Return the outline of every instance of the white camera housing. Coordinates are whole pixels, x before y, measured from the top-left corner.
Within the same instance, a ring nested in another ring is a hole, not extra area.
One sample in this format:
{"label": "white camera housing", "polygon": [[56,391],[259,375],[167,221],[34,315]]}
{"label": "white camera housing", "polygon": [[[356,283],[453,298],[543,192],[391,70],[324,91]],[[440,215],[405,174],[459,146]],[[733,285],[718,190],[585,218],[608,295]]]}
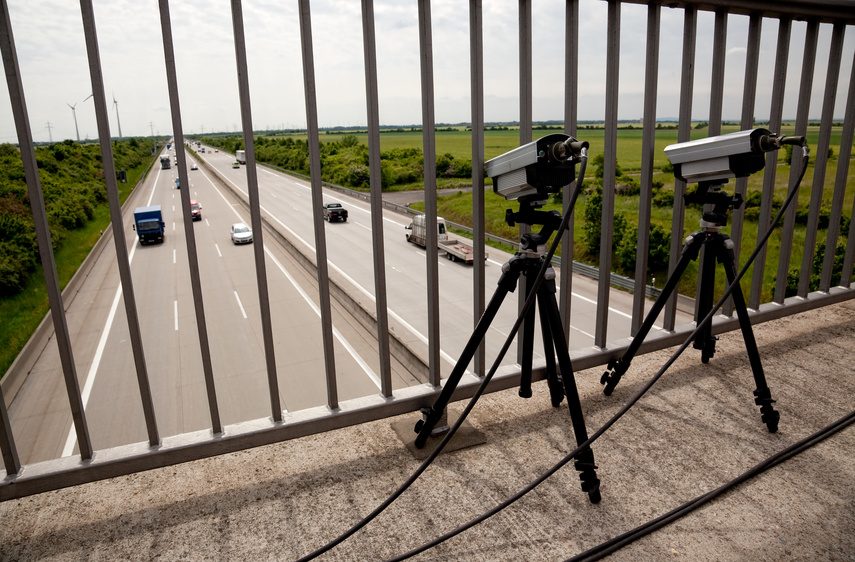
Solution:
{"label": "white camera housing", "polygon": [[768,141],[777,138],[775,134],[764,128],[748,130],[671,145],[665,148],[665,154],[674,166],[675,176],[689,183],[705,181],[726,180],[730,178],[745,177],[763,168],[765,164],[765,152],[779,148]]}
{"label": "white camera housing", "polygon": [[588,144],[562,133],[553,133],[519,147],[486,162],[486,174],[493,179],[494,192],[510,200],[518,199],[524,196],[536,194],[542,195],[555,192],[575,179],[575,164],[578,159],[572,151],[576,149],[587,148]]}

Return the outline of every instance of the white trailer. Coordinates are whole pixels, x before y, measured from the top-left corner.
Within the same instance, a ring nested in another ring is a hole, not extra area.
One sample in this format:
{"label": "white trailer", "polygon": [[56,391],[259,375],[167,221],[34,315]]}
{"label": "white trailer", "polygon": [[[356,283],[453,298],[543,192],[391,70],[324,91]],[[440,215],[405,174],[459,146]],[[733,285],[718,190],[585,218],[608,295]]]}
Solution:
{"label": "white trailer", "polygon": [[[437,217],[437,245],[439,250],[445,253],[446,257],[450,260],[455,261],[462,261],[466,263],[473,263],[474,257],[474,251],[471,245],[463,241],[454,239],[449,240],[445,221],[442,217]],[[425,215],[418,215],[413,218],[412,223],[405,228],[405,234],[407,241],[421,246],[426,248],[426,238]],[[487,255],[485,252],[485,260]]]}

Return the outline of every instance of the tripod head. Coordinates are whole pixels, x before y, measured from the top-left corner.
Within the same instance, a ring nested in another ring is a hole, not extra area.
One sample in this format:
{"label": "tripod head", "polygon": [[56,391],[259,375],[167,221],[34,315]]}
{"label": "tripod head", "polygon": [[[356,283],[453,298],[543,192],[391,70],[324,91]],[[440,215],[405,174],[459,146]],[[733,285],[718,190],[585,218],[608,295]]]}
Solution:
{"label": "tripod head", "polygon": [[743,203],[743,197],[739,194],[730,195],[722,191],[723,186],[728,180],[712,180],[699,182],[696,192],[684,194],[684,200],[687,205],[694,203],[713,206],[712,210],[705,210],[702,215],[700,226],[705,230],[712,230],[717,231],[727,224],[727,212],[731,209],[738,209]]}
{"label": "tripod head", "polygon": [[506,223],[513,228],[518,223],[532,225],[542,225],[540,232],[533,232],[525,233],[520,236],[520,252],[528,257],[540,257],[546,254],[546,246],[550,237],[560,226],[562,219],[562,214],[558,210],[544,211],[538,210],[547,202],[538,194],[523,196],[519,198],[520,210],[514,213],[510,208],[506,210]]}

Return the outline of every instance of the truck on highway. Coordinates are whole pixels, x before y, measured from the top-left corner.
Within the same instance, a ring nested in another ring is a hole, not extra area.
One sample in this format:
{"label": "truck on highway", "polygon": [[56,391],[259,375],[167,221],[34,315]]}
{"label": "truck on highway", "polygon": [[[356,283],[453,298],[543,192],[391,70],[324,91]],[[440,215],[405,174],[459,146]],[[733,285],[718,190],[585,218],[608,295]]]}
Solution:
{"label": "truck on highway", "polygon": [[165,226],[162,217],[161,205],[154,205],[145,207],[137,207],[134,212],[134,228],[139,238],[140,244],[146,244],[152,242],[163,242],[165,235]]}
{"label": "truck on highway", "polygon": [[237,150],[236,153],[236,161],[240,163],[241,164],[246,164],[246,161],[245,150]]}
{"label": "truck on highway", "polygon": [[[445,253],[446,257],[450,260],[455,261],[460,261],[471,264],[474,260],[474,251],[471,245],[463,241],[455,239],[449,239],[445,221],[442,217],[437,217],[437,245],[439,250]],[[412,223],[405,228],[405,233],[407,241],[421,246],[426,248],[426,238],[425,215],[416,215],[413,219]],[[487,255],[485,252],[485,260]]]}
{"label": "truck on highway", "polygon": [[162,169],[168,169],[171,167],[170,158],[168,155],[164,155],[166,156],[161,156],[160,161]]}

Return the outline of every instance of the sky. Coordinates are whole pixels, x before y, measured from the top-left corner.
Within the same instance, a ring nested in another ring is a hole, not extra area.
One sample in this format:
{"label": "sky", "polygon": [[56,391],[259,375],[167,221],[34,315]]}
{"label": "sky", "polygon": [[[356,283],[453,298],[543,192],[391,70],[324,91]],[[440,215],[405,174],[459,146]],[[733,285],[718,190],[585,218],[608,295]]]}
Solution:
{"label": "sky", "polygon": [[[92,93],[79,3],[68,0],[7,0],[33,135],[36,142],[76,139],[75,115],[81,140],[98,138]],[[159,6],[157,0],[93,0],[112,137],[172,134]],[[174,0],[169,3],[184,134],[242,130],[230,1],[224,0]],[[243,5],[253,130],[307,127],[297,0],[246,0]],[[367,122],[360,0],[312,0],[311,11],[319,126],[363,127]],[[380,125],[409,125],[422,123],[417,0],[374,0],[380,115]],[[435,118],[438,123],[470,122],[469,27],[468,3],[460,0],[432,0]],[[518,32],[518,0],[483,0],[485,121],[494,123],[519,120]],[[565,2],[561,0],[533,1],[533,120],[563,120]],[[600,0],[580,0],[579,120],[602,120],[605,115],[607,4]],[[621,9],[619,120],[642,118],[646,35],[646,6],[624,4]],[[683,27],[683,10],[662,8],[657,117],[678,117]],[[728,23],[723,119],[740,120],[748,17],[730,16]],[[707,120],[709,113],[713,13],[699,12],[693,120]],[[778,27],[776,20],[764,20],[761,35],[760,71],[755,118],[768,120]],[[806,24],[793,22],[784,118],[795,118]],[[820,118],[832,27],[823,23],[820,30],[810,116]],[[855,49],[855,28],[846,31],[834,116],[842,119]],[[0,142],[18,142],[6,86],[0,96]]]}

